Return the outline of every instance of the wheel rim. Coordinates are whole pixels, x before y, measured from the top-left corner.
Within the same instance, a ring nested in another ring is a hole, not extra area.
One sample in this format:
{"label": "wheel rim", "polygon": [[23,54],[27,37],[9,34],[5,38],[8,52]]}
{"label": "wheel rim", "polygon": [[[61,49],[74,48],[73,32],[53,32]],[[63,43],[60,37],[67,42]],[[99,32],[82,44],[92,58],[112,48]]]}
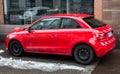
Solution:
{"label": "wheel rim", "polygon": [[81,60],[85,60],[89,59],[90,53],[89,55],[88,49],[84,48],[81,48],[78,52],[78,56]]}
{"label": "wheel rim", "polygon": [[14,43],[11,48],[12,49],[14,54],[19,54],[19,53],[21,49],[18,43]]}

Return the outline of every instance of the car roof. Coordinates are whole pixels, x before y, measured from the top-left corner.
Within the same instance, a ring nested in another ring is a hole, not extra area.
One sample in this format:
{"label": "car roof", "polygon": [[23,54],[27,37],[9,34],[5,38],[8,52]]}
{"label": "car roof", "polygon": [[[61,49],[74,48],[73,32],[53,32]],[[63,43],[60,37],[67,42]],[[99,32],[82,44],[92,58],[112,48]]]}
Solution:
{"label": "car roof", "polygon": [[87,14],[51,14],[53,15],[44,16],[47,17],[73,17],[82,18],[93,17],[93,15]]}

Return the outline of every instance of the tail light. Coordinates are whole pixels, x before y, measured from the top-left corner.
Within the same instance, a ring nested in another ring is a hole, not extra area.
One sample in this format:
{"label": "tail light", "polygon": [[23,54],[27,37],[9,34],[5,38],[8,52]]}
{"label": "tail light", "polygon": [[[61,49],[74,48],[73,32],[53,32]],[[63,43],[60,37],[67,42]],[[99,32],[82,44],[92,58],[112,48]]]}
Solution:
{"label": "tail light", "polygon": [[96,38],[100,40],[103,39],[105,39],[105,33],[101,32],[97,33],[95,33]]}

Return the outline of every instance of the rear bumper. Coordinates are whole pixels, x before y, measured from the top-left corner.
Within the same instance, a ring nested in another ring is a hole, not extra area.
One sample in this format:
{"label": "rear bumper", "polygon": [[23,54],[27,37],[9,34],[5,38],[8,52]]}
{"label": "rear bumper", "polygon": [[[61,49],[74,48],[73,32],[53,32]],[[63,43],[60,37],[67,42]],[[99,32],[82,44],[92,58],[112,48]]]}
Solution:
{"label": "rear bumper", "polygon": [[105,41],[99,42],[99,46],[96,46],[96,50],[97,48],[96,53],[97,57],[101,57],[105,55],[109,52],[115,47],[116,43],[116,41],[114,37],[110,38],[110,39]]}

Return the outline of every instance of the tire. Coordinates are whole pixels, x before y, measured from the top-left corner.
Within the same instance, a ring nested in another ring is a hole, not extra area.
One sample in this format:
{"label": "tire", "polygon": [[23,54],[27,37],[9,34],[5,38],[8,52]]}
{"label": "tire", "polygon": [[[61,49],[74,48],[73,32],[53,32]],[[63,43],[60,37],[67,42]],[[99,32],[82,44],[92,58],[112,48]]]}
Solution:
{"label": "tire", "polygon": [[22,45],[17,41],[14,41],[10,42],[9,46],[9,50],[10,54],[16,57],[22,56],[24,52]]}
{"label": "tire", "polygon": [[87,65],[91,63],[92,63],[95,58],[95,54],[93,50],[90,46],[86,45],[77,45],[74,50],[73,52],[73,56],[76,61],[81,64]]}

